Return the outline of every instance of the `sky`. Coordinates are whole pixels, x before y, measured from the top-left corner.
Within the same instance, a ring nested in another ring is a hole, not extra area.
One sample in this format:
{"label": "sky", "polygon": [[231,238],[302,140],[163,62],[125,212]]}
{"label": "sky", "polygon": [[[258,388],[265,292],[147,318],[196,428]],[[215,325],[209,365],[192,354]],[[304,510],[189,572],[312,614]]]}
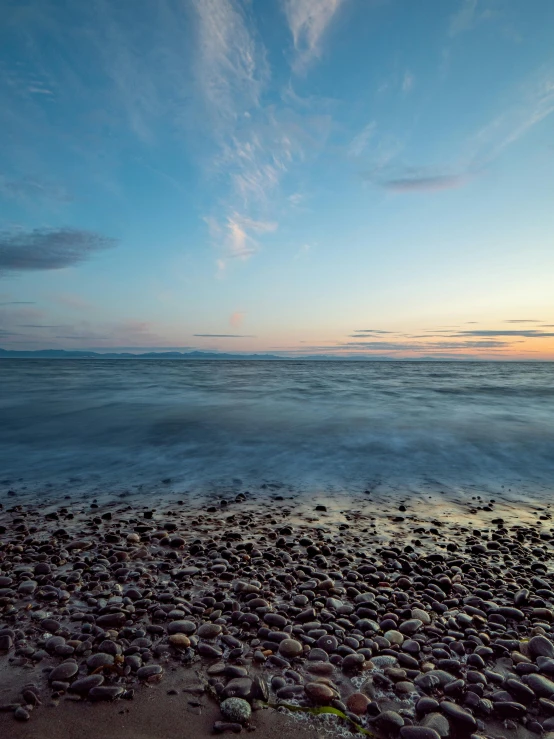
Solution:
{"label": "sky", "polygon": [[3,0],[0,10],[0,342],[3,349],[188,350],[306,355],[554,360],[554,3],[550,0],[230,0]]}

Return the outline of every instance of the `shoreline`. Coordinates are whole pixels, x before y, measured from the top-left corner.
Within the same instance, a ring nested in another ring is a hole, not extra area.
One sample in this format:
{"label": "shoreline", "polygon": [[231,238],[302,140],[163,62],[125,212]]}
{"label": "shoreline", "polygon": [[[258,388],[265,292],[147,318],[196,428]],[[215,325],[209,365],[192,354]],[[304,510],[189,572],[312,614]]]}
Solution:
{"label": "shoreline", "polygon": [[[218,500],[157,498],[155,511],[144,496],[135,499],[55,500],[35,504],[5,496],[0,513],[0,646],[0,728],[10,737],[33,737],[76,736],[86,739],[117,725],[117,737],[176,737],[186,714],[193,736],[208,736],[216,721],[225,721],[217,702],[238,696],[254,709],[250,723],[267,736],[349,732],[355,723],[376,735],[428,739],[444,736],[538,737],[554,730],[554,652],[552,626],[554,615],[553,537],[550,506],[468,495],[466,500],[410,498],[407,494],[372,500],[362,496],[322,494],[312,499],[275,492],[263,498],[243,493]],[[264,706],[281,702],[305,707],[334,706],[349,719],[286,713]],[[186,699],[187,681],[195,683],[195,706]]]}

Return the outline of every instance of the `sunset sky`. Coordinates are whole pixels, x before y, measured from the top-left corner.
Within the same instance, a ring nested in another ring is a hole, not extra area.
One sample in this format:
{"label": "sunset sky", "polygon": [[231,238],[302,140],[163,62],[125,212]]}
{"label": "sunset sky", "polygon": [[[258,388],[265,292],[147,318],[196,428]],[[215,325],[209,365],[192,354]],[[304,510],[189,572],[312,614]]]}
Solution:
{"label": "sunset sky", "polygon": [[0,346],[5,349],[190,350],[397,357],[554,359],[554,2],[550,0],[314,0],[3,0],[0,20]]}

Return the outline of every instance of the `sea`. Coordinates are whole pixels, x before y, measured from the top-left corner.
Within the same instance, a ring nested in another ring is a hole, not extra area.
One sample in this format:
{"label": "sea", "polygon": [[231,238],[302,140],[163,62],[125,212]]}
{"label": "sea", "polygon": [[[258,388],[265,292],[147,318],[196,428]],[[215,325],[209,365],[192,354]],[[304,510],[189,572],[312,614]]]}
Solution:
{"label": "sea", "polygon": [[149,497],[170,490],[181,496],[202,492],[222,495],[242,491],[310,494],[341,491],[387,495],[387,491],[468,495],[503,495],[516,501],[526,495],[549,500],[554,490],[554,364],[526,362],[299,361],[213,360],[7,359],[0,361],[0,491],[42,495],[53,491],[89,495],[138,491]]}

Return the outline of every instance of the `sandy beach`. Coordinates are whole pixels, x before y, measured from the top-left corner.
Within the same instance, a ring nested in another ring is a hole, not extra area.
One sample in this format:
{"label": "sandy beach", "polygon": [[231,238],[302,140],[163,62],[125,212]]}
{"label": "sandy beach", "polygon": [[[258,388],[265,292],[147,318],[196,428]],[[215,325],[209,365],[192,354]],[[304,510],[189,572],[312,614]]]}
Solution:
{"label": "sandy beach", "polygon": [[[144,497],[46,500],[38,504],[16,494],[4,497],[0,518],[0,724],[4,735],[12,737],[103,736],[158,738],[253,730],[262,736],[340,734],[358,729],[378,736],[423,739],[452,736],[531,737],[554,731],[554,649],[550,635],[553,616],[551,518],[549,505],[485,499],[474,495],[459,499],[329,495],[312,498],[270,492],[263,499],[247,491],[208,500],[177,500],[169,493],[153,507]],[[324,707],[334,707],[336,714],[314,715]]]}

